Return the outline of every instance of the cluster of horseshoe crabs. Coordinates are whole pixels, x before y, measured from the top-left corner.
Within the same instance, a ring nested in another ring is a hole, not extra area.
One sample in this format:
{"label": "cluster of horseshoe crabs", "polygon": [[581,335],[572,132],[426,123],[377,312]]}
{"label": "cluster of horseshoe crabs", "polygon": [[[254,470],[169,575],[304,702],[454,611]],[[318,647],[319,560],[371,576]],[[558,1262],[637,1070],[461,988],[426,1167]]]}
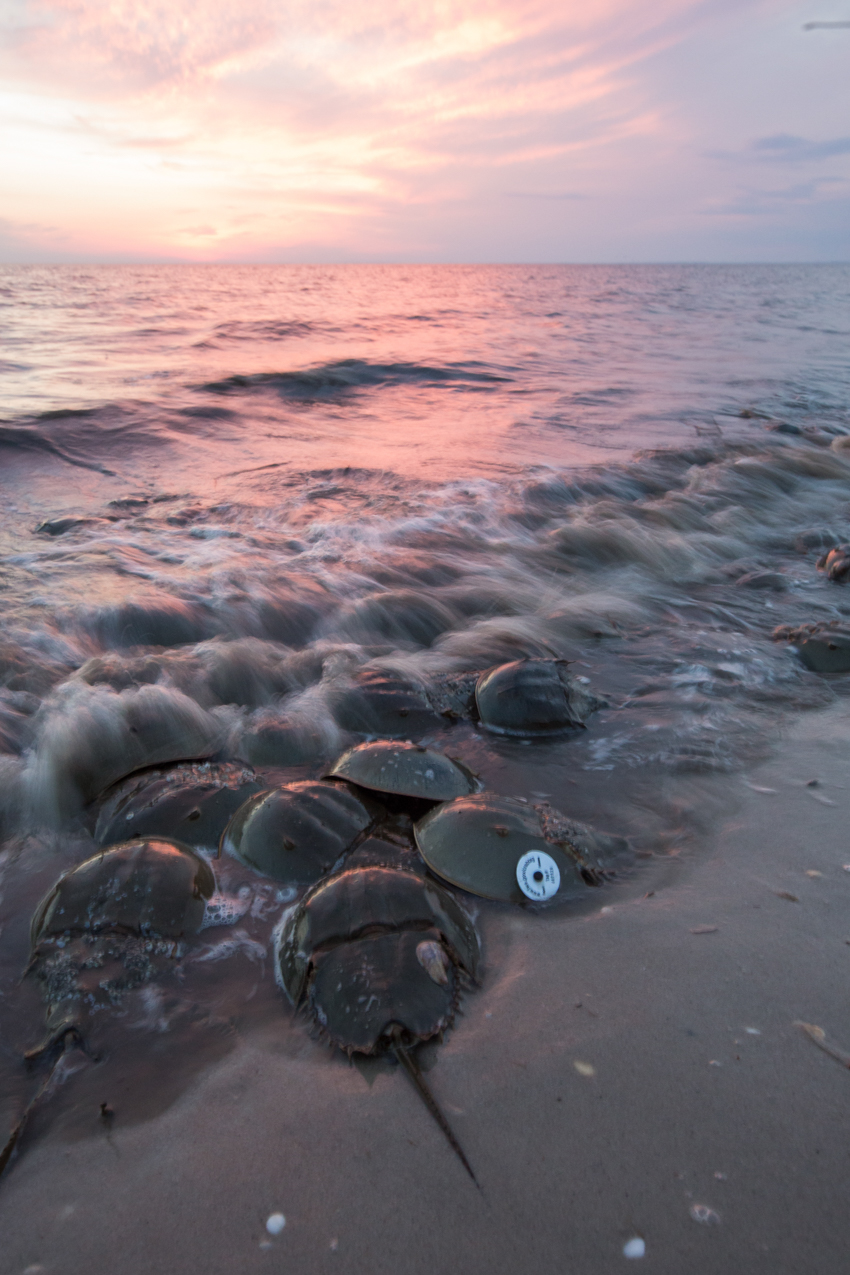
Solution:
{"label": "cluster of horseshoe crabs", "polygon": [[[41,983],[47,1007],[47,1036],[32,1058],[84,1043],[86,1014],[157,975],[164,966],[179,959],[204,922],[205,905],[215,891],[214,869],[199,849],[217,847],[302,898],[286,911],[274,934],[278,980],[295,1009],[305,1013],[317,1035],[350,1055],[392,1054],[402,1064],[469,1173],[471,1168],[419,1071],[413,1050],[451,1028],[462,993],[479,980],[480,946],[474,923],[454,890],[519,905],[573,898],[608,877],[627,844],[574,823],[550,807],[490,794],[464,764],[438,751],[398,739],[388,738],[360,744],[343,753],[323,778],[264,788],[251,768],[230,762],[179,760],[164,766],[160,750],[146,771],[121,777],[100,800],[95,836],[103,850],[61,878],[35,911],[29,972]],[[543,737],[580,726],[599,703],[560,660],[521,660],[476,674],[447,679],[429,693],[370,673],[349,693],[344,712],[361,723],[437,716],[478,720],[486,730],[522,737]],[[21,1122],[0,1159],[1,1171],[21,1131]]]}

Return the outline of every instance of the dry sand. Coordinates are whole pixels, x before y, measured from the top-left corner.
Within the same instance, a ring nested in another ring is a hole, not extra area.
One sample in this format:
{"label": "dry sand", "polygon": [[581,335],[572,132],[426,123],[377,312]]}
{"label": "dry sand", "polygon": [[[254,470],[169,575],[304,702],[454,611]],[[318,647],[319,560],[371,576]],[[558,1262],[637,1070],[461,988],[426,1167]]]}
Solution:
{"label": "dry sand", "polygon": [[[503,913],[489,917],[486,979],[428,1073],[482,1184],[476,1191],[401,1073],[366,1076],[318,1048],[286,1013],[244,1034],[155,1117],[132,1123],[122,1119],[120,1092],[107,1070],[89,1069],[72,1078],[77,1133],[45,1120],[0,1187],[0,1271],[5,1275],[140,1275],[144,1272],[226,1275],[245,1272],[509,1275],[595,1275],[634,1267],[668,1275],[843,1271],[850,1243],[848,1212],[850,1072],[817,1048],[793,1023],[808,1020],[850,1051],[850,851],[846,832],[850,798],[850,709],[840,704],[791,725],[772,760],[747,777],[728,777],[719,787],[723,809],[710,838],[671,863],[647,864],[632,880],[594,896],[592,910],[573,915]],[[110,1136],[98,1124],[96,1100],[107,1098],[117,1109]],[[646,1257],[629,1262],[622,1246],[638,1235],[645,1240]],[[266,1218],[279,1210],[287,1223],[275,1239],[265,1231]],[[693,1219],[697,1205],[712,1211],[707,1222]]]}

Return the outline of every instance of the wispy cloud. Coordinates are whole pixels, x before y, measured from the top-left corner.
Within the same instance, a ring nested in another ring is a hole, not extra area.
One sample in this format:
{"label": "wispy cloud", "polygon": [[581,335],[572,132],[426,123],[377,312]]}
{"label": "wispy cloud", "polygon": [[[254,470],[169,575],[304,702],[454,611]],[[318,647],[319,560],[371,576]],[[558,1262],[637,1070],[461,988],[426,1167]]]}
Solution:
{"label": "wispy cloud", "polygon": [[711,214],[746,216],[782,215],[790,206],[797,207],[836,198],[836,187],[847,188],[850,184],[837,177],[821,177],[777,188],[740,190],[733,199],[709,205],[704,211]]}
{"label": "wispy cloud", "polygon": [[794,135],[782,133],[756,140],[753,144],[753,150],[767,155],[782,162],[793,162],[817,160],[839,155],[850,154],[850,135],[824,141],[816,142]]}
{"label": "wispy cloud", "polygon": [[28,79],[44,79],[94,96],[106,92],[123,96],[158,86],[196,84],[200,78],[217,74],[262,49],[275,34],[277,24],[272,15],[272,5],[255,0],[248,6],[236,0],[173,0],[173,4],[155,0],[32,0],[18,4],[6,31],[8,53]]}
{"label": "wispy cloud", "polygon": [[778,133],[756,139],[739,151],[707,151],[709,158],[751,163],[755,160],[776,163],[805,163],[850,154],[850,135],[819,141],[813,141],[790,133]]}
{"label": "wispy cloud", "polygon": [[[674,219],[697,226],[718,157],[734,167],[842,159],[850,139],[781,115],[746,130],[757,142],[743,143],[715,123],[716,109],[692,83],[695,69],[724,61],[736,40],[806,41],[792,0],[518,0],[186,0],[7,0],[0,36],[0,127],[4,129],[5,211],[12,220],[37,221],[40,207],[61,208],[62,232],[83,256],[287,258],[309,252],[332,257],[566,256],[598,255],[642,234],[646,245],[663,239]],[[29,241],[50,255],[52,239],[33,230]],[[740,198],[731,177],[718,203]]]}

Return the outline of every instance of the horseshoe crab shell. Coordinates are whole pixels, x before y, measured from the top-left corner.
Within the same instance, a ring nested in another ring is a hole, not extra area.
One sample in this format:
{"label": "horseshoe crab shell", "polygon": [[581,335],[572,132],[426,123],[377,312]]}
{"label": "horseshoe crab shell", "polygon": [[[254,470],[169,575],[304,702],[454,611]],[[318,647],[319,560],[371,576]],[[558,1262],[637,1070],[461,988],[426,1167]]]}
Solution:
{"label": "horseshoe crab shell", "polygon": [[128,837],[173,836],[185,844],[197,847],[217,848],[224,828],[238,808],[262,787],[252,769],[231,763],[206,763],[183,763],[166,770],[159,769],[130,777],[113,789],[101,807],[95,830],[95,838],[100,845],[109,845]]}
{"label": "horseshoe crab shell", "polygon": [[178,939],[197,932],[202,924],[206,899],[214,893],[215,881],[209,865],[188,847],[172,841],[153,839],[130,841],[113,846],[82,863],[60,878],[36,909],[30,930],[34,948],[44,939],[78,933],[90,935],[108,931]]}
{"label": "horseshoe crab shell", "polygon": [[[133,840],[99,853],[61,877],[37,908],[31,924],[32,955],[28,970],[39,981],[47,1008],[47,1033],[41,1044],[26,1054],[32,1062],[66,1048],[69,1042],[83,1043],[82,1023],[90,1021],[89,1012],[118,1004],[123,995],[167,970],[184,952],[183,940],[201,929],[206,901],[216,887],[211,869],[189,848],[169,840]],[[12,1138],[13,1146],[22,1127],[20,1123]]]}
{"label": "horseshoe crab shell", "polygon": [[346,779],[360,786],[381,792],[420,798],[432,801],[444,801],[475,792],[478,786],[475,777],[461,764],[440,753],[414,744],[377,741],[356,746],[343,754],[335,764],[330,774],[335,777]]}
{"label": "horseshoe crab shell", "polygon": [[321,780],[299,782],[256,793],[236,811],[221,837],[221,847],[250,866],[278,881],[297,886],[311,885],[332,868],[359,837],[384,813],[381,807],[343,782]]}
{"label": "horseshoe crab shell", "polygon": [[222,747],[223,722],[175,689],[150,685],[117,693],[103,686],[68,685],[68,695],[48,714],[39,730],[35,759],[35,774],[40,806],[60,822],[105,792],[109,787],[129,775],[148,767],[210,757]]}
{"label": "horseshoe crab shell", "polygon": [[481,674],[475,688],[475,702],[482,724],[489,730],[500,734],[531,737],[553,734],[570,728],[583,727],[586,719],[602,703],[578,681],[567,674],[567,662],[560,660],[526,659],[497,666]]}
{"label": "horseshoe crab shell", "polygon": [[829,550],[816,561],[816,569],[826,575],[828,579],[835,582],[844,583],[850,575],[850,545],[843,544]]}
{"label": "horseshoe crab shell", "polygon": [[819,673],[841,673],[850,671],[850,629],[833,621],[822,625],[812,624],[795,627],[781,626],[774,631],[773,637],[775,641],[785,640],[793,644],[800,660],[807,669]]}
{"label": "horseshoe crab shell", "polygon": [[353,685],[338,696],[333,711],[338,724],[345,730],[363,734],[406,738],[435,728],[441,722],[423,692],[416,686],[391,673],[374,670],[367,670],[355,676]]}
{"label": "horseshoe crab shell", "polygon": [[614,864],[629,851],[625,839],[606,836],[569,820],[546,805],[531,807],[509,798],[480,794],[461,798],[436,808],[415,824],[414,832],[421,855],[431,870],[446,881],[469,892],[490,899],[524,904],[529,901],[562,901],[582,896],[589,886],[598,885],[613,871]]}
{"label": "horseshoe crab shell", "polygon": [[313,888],[286,921],[279,940],[278,961],[281,983],[296,1008],[304,1001],[313,1020],[335,1045],[347,1052],[376,1053],[386,1045],[391,1027],[400,1025],[409,1044],[441,1034],[453,1021],[460,988],[460,972],[474,980],[480,956],[476,930],[457,901],[442,888],[418,873],[394,867],[377,865],[344,870]]}

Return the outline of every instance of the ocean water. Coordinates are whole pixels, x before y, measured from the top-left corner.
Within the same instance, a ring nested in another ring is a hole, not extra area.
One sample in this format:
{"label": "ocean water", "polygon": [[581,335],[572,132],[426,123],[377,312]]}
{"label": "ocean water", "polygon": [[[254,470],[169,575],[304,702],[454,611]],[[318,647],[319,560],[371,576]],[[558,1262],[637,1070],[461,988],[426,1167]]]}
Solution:
{"label": "ocean water", "polygon": [[[37,1031],[38,996],[19,987],[30,911],[58,873],[93,852],[91,803],[111,775],[129,699],[136,698],[216,739],[219,756],[253,765],[267,782],[321,775],[340,749],[369,735],[341,707],[366,672],[384,673],[426,690],[443,678],[527,656],[563,657],[606,703],[582,731],[544,742],[498,738],[469,723],[412,726],[410,736],[460,755],[495,793],[547,799],[570,816],[627,836],[648,866],[636,869],[632,889],[731,804],[749,762],[765,753],[786,718],[843,694],[844,678],[810,672],[776,627],[846,622],[850,594],[816,569],[817,558],[850,534],[850,266],[399,267],[40,267],[0,269],[0,830],[0,974],[7,1072]],[[237,961],[262,983],[256,1014],[281,1012],[261,955],[286,899],[226,862],[219,868],[239,937],[219,926],[229,947],[202,959],[221,997],[222,969]],[[163,1023],[164,1009],[144,1002],[139,1022]]]}

